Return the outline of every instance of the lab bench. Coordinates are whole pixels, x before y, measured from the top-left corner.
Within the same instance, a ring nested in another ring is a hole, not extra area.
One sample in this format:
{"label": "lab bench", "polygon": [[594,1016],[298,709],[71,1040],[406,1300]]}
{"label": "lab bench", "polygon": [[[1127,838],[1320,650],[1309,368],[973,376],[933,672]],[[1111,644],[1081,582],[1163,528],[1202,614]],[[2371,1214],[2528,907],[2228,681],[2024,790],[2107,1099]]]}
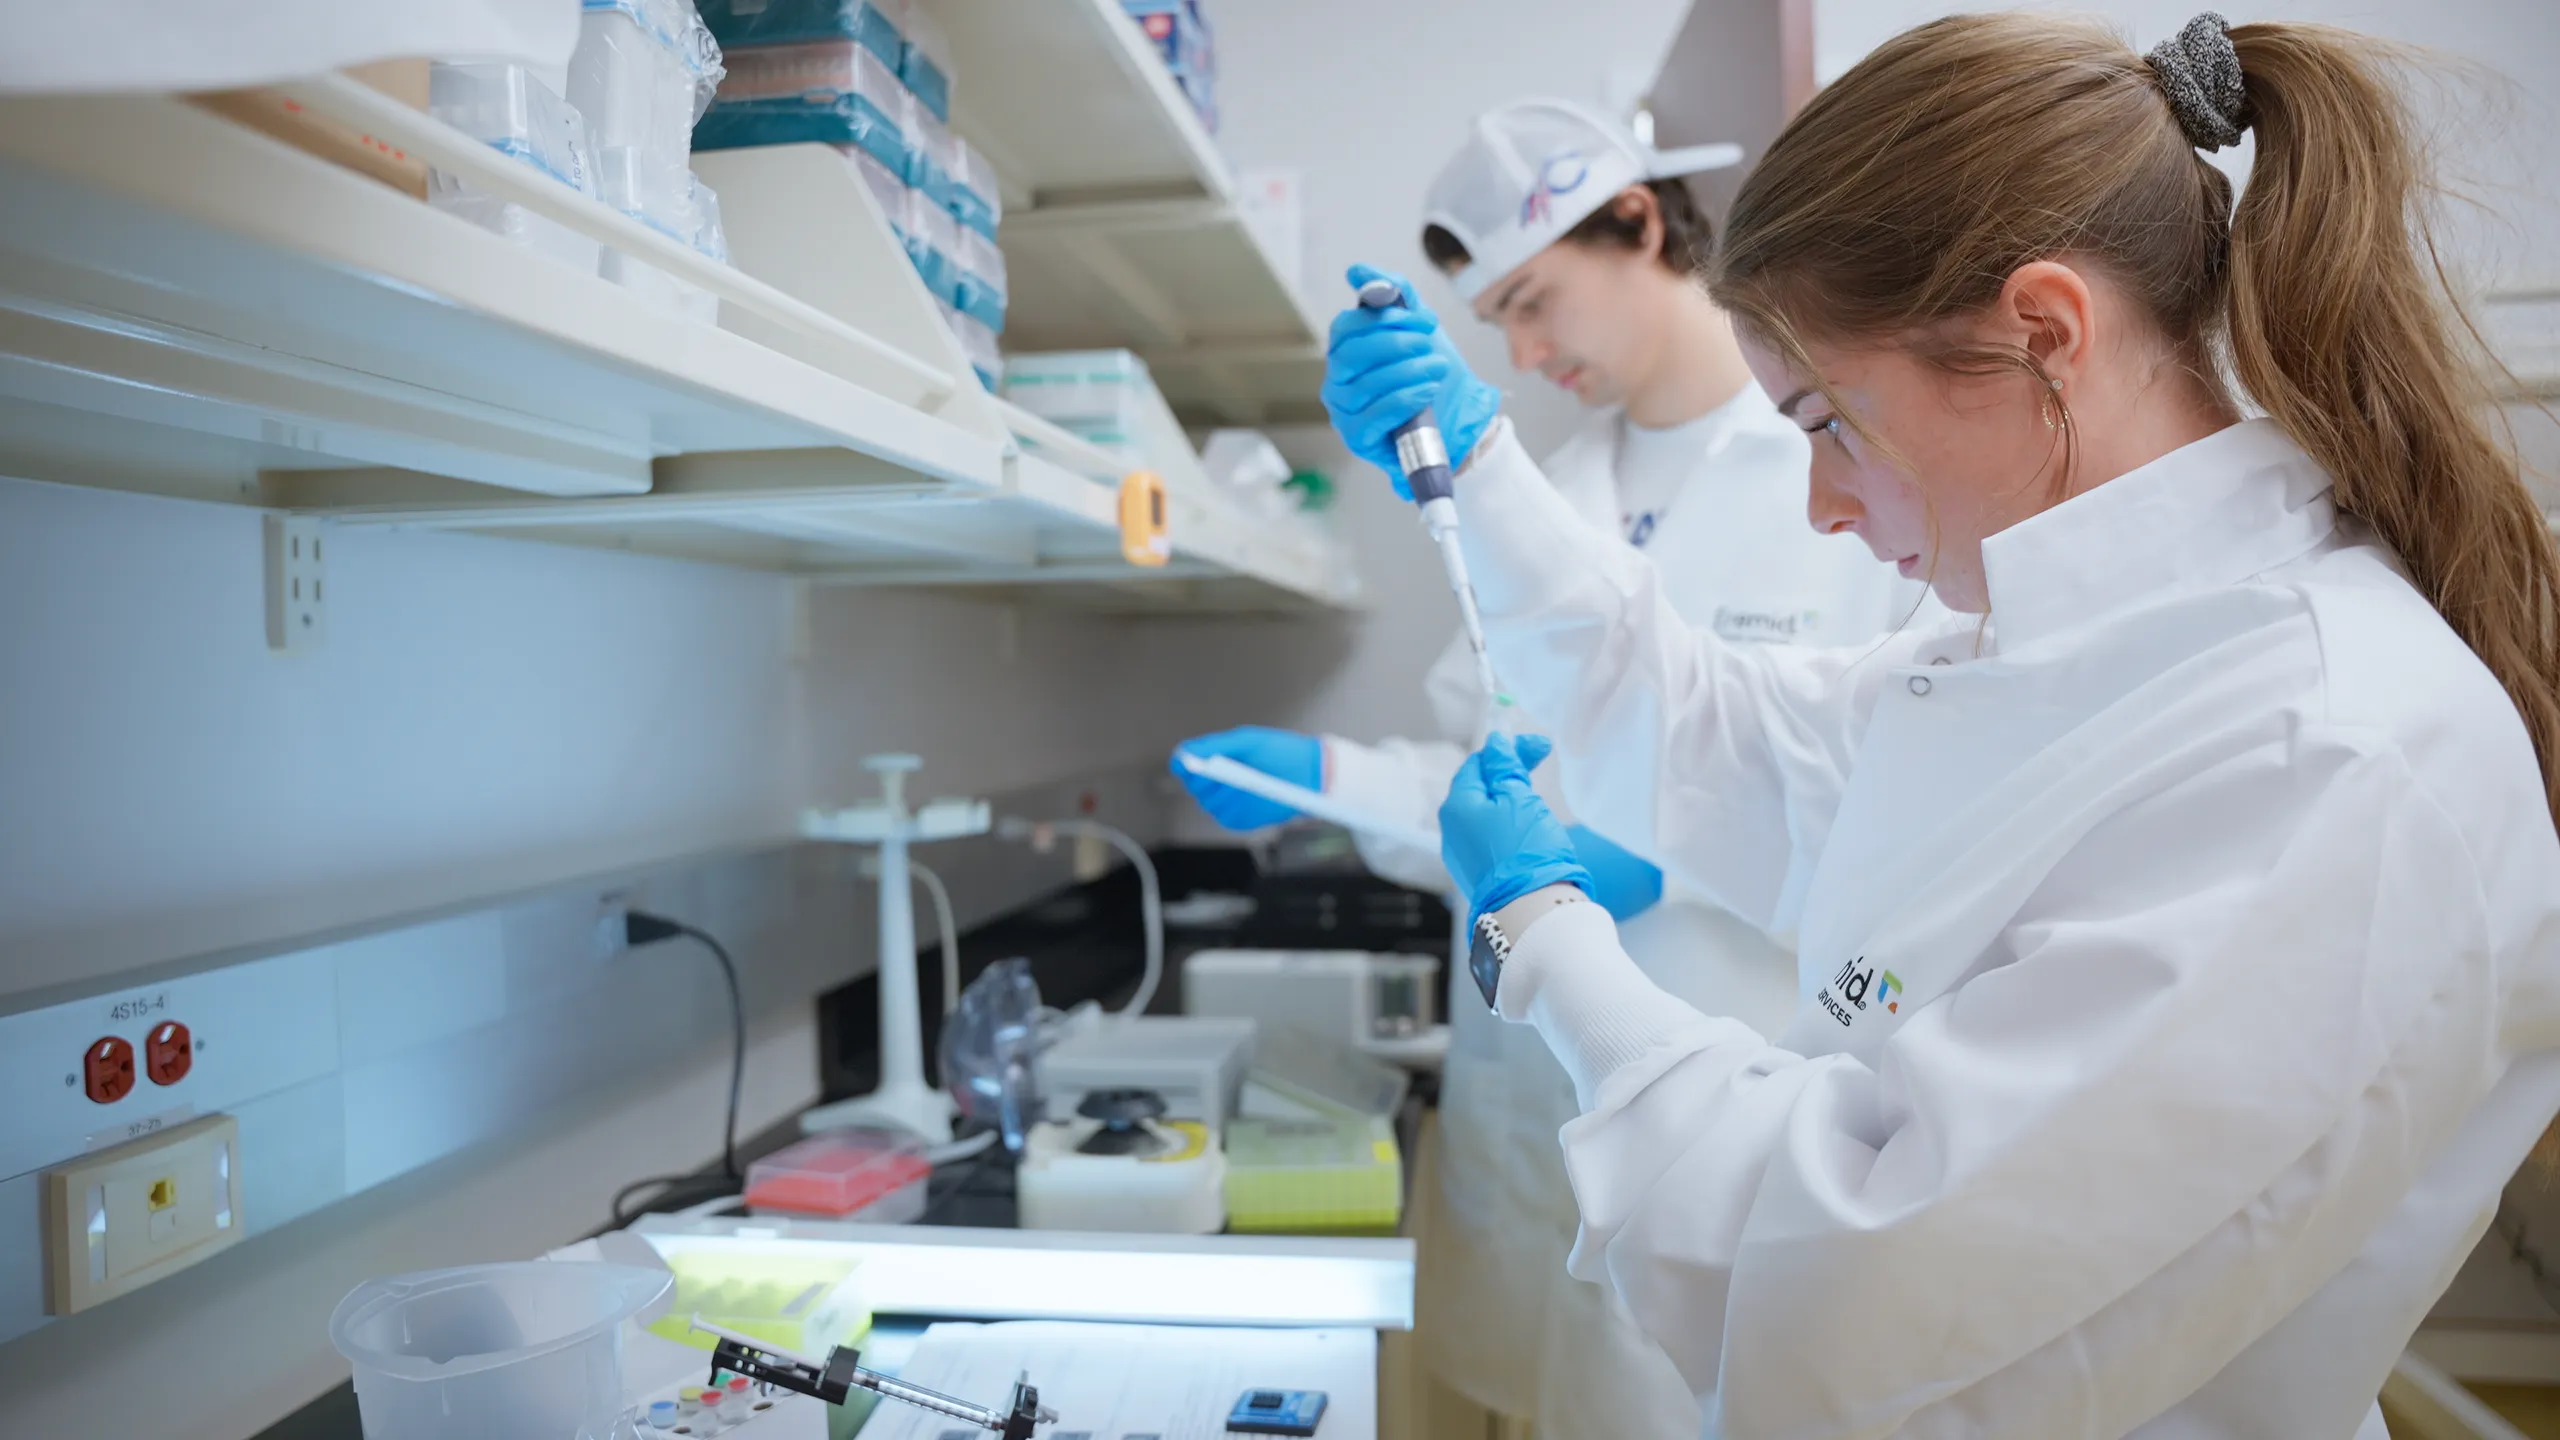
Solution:
{"label": "lab bench", "polygon": [[[1044,1319],[1402,1331],[1412,1326],[1414,1250],[1411,1239],[1248,1236],[1091,1235],[1017,1231],[1011,1157],[999,1148],[936,1169],[923,1213],[914,1226],[880,1227],[665,1213],[735,1189],[715,1165],[649,1199],[631,1228],[660,1244],[717,1244],[723,1236],[862,1247],[869,1267],[938,1298],[924,1309],[903,1308],[900,1291],[877,1295],[864,1363],[892,1373],[932,1322],[954,1319],[997,1321]],[[1451,920],[1439,901],[1347,868],[1263,875],[1247,852],[1206,848],[1156,851],[1166,901],[1205,891],[1251,895],[1253,915],[1213,929],[1168,928],[1164,977],[1150,1012],[1181,1013],[1181,960],[1209,947],[1339,948],[1446,955]],[[1029,958],[1047,1004],[1123,1004],[1138,980],[1143,941],[1135,873],[1121,867],[962,933],[963,983],[997,958]],[[822,1088],[827,1100],[864,1093],[877,1083],[878,981],[867,975],[819,997]],[[1357,1373],[1326,1381],[1335,1402],[1319,1432],[1321,1440],[1363,1440],[1377,1434],[1385,1372],[1372,1334]],[[260,1440],[357,1440],[360,1430],[352,1387],[343,1385],[256,1438]],[[1436,1076],[1422,1073],[1396,1119],[1409,1236],[1420,1209],[1412,1201]],[[778,1405],[769,1418],[724,1432],[741,1440],[815,1440],[828,1434],[820,1411]],[[935,1054],[941,1017],[940,976],[930,944],[919,967],[926,1053]],[[802,1137],[794,1121],[738,1141],[742,1166]],[[993,1256],[1014,1264],[1013,1288],[987,1288]],[[858,1405],[837,1423],[834,1440],[869,1422]],[[1077,1298],[1078,1286],[1114,1298],[1106,1306]],[[635,1380],[657,1381],[642,1358]],[[951,1301],[970,1284],[979,1298]]]}

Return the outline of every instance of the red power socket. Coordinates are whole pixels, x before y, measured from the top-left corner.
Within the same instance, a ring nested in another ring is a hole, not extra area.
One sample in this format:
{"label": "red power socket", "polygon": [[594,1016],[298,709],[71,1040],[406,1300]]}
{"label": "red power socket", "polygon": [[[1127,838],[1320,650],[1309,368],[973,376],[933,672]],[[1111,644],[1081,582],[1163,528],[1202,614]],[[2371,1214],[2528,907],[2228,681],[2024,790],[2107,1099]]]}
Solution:
{"label": "red power socket", "polygon": [[137,1082],[134,1050],[130,1043],[121,1037],[107,1036],[93,1043],[84,1054],[85,1093],[93,1102],[104,1104],[116,1102],[132,1092]]}
{"label": "red power socket", "polygon": [[163,1086],[176,1084],[188,1074],[192,1066],[193,1048],[190,1032],[183,1023],[168,1021],[154,1027],[147,1037],[144,1050],[145,1072],[154,1083]]}

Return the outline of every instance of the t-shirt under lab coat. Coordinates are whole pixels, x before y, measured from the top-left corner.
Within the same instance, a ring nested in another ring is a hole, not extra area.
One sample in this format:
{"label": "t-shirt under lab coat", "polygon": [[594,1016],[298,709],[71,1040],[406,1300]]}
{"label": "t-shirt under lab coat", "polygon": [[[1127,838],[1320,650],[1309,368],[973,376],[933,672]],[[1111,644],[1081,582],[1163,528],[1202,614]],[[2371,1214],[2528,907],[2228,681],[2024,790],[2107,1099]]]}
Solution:
{"label": "t-shirt under lab coat", "polygon": [[2491,1219],[2501,1189],[2560,1104],[2560,852],[2529,737],[2501,688],[2360,523],[2335,513],[2327,475],[2269,421],[2232,426],[1994,536],[1984,547],[1992,616],[1899,636],[1878,653],[1739,647],[1682,623],[1665,574],[1602,545],[1555,563],[1563,507],[1513,440],[1499,435],[1458,484],[1465,538],[1501,674],[1554,730],[1565,791],[1589,822],[1642,839],[1683,879],[1766,926],[1796,928],[1807,1004],[1775,1042],[1664,993],[1627,959],[1597,906],[1555,909],[1521,936],[1500,986],[1502,1014],[1534,1024],[1572,1074],[1584,1112],[1562,1135],[1582,1222],[1573,1272],[1611,1284],[1732,1435],[2343,1439],[2380,1432],[2372,1399],[2398,1353]]}

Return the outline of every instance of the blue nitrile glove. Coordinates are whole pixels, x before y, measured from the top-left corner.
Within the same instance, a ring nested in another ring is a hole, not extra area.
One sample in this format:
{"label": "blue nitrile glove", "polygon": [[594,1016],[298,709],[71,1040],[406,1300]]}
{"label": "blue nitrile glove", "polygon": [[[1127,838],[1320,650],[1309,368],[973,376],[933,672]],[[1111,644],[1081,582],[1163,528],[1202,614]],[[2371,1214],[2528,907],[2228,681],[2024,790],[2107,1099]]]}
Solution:
{"label": "blue nitrile glove", "polygon": [[1180,763],[1181,755],[1224,756],[1264,773],[1314,791],[1322,789],[1323,745],[1315,736],[1270,727],[1246,726],[1189,739],[1177,745],[1171,769],[1202,807],[1220,824],[1233,830],[1251,830],[1289,820],[1298,813],[1271,800],[1215,782],[1189,770]]}
{"label": "blue nitrile glove", "polygon": [[1551,752],[1552,742],[1541,735],[1511,736],[1498,732],[1462,764],[1439,812],[1444,865],[1470,902],[1469,924],[1478,916],[1549,884],[1572,883],[1589,895],[1594,893],[1593,878],[1577,856],[1573,838],[1533,788],[1528,773]]}
{"label": "blue nitrile glove", "polygon": [[1500,410],[1501,393],[1474,376],[1430,309],[1421,304],[1405,278],[1364,265],[1353,265],[1347,274],[1354,290],[1371,279],[1388,278],[1404,293],[1404,304],[1375,310],[1353,303],[1332,322],[1322,400],[1335,427],[1352,451],[1388,473],[1402,498],[1412,499],[1396,459],[1393,432],[1428,407],[1434,409],[1452,465],[1462,465]]}
{"label": "blue nitrile glove", "polygon": [[1590,895],[1616,921],[1628,921],[1652,908],[1663,896],[1663,871],[1586,827],[1576,824],[1567,831],[1577,856],[1591,877]]}

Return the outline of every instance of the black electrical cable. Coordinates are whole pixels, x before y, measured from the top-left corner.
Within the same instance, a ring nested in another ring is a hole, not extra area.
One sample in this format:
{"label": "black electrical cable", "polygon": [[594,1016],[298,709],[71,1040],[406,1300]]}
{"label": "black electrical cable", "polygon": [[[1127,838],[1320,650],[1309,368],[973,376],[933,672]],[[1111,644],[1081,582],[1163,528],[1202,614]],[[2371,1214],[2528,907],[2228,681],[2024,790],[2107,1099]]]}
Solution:
{"label": "black electrical cable", "polygon": [[[625,944],[632,949],[679,937],[692,938],[710,951],[720,965],[729,995],[733,1035],[731,1074],[723,1136],[721,1180],[732,1185],[744,1179],[737,1160],[736,1135],[741,1099],[746,1036],[740,987],[734,961],[720,941],[706,931],[682,921],[634,910],[625,915]],[[613,1229],[625,1228],[636,1216],[625,1208],[633,1193],[658,1186],[666,1191],[701,1179],[690,1174],[652,1176],[632,1182],[618,1191],[612,1203]]]}

